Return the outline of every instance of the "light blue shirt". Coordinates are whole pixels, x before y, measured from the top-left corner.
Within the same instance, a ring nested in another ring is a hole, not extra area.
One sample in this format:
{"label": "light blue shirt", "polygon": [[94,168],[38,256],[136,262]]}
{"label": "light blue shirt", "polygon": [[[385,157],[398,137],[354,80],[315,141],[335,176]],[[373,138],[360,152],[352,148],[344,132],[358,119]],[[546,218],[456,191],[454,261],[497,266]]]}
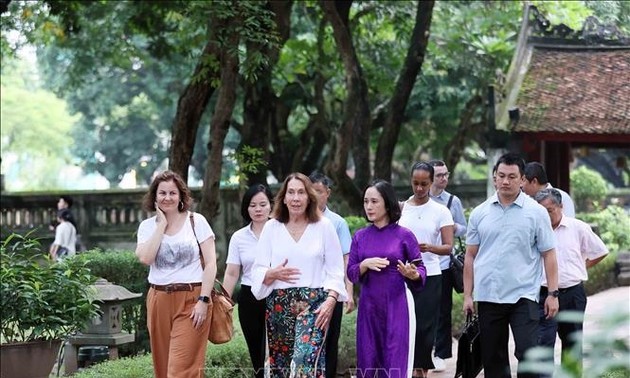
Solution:
{"label": "light blue shirt", "polygon": [[[454,234],[453,247],[455,247],[457,242],[456,237],[465,236],[467,228],[466,221],[461,200],[456,196],[454,194],[452,199],[450,209],[454,222]],[[452,194],[444,190],[437,196],[430,194],[430,198],[447,207],[449,199]],[[450,255],[440,255],[439,257],[441,270],[447,270],[450,266]]]}
{"label": "light blue shirt", "polygon": [[340,242],[343,255],[347,255],[350,251],[351,241],[352,241],[348,225],[344,218],[332,211],[327,207],[326,208],[323,215],[331,221],[335,229],[338,236]]}
{"label": "light blue shirt", "polygon": [[500,203],[496,193],[473,210],[470,217],[466,240],[466,245],[477,245],[479,249],[474,260],[474,288],[473,297],[475,301],[498,303],[516,303],[521,297],[537,302],[542,278],[542,253],[554,248],[556,244],[550,219],[545,208],[521,191],[515,202],[504,208]]}

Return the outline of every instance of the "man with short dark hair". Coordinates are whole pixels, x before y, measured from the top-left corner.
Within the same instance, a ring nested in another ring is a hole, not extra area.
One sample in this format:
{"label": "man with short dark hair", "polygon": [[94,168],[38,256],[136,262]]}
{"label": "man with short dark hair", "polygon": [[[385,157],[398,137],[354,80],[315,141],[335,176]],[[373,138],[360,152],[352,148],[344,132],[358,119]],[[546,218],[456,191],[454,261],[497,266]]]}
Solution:
{"label": "man with short dark hair", "polygon": [[[470,216],[466,240],[467,247],[464,263],[464,298],[463,309],[466,314],[475,312],[473,300],[477,302],[479,318],[482,361],[485,375],[494,378],[511,377],[508,353],[509,327],[512,331],[515,343],[515,355],[519,362],[523,360],[526,352],[537,345],[538,325],[538,304],[543,264],[550,295],[544,299],[544,311],[547,318],[553,318],[558,311],[557,268],[555,246],[556,242],[547,211],[521,190],[525,162],[520,156],[510,153],[500,157],[496,164],[496,193],[474,209]],[[521,378],[537,376],[522,371],[519,363],[517,376]]]}
{"label": "man with short dark hair", "polygon": [[[347,279],[347,267],[351,242],[351,237],[348,225],[344,218],[329,209],[327,205],[332,186],[332,180],[323,173],[315,171],[309,177],[318,198],[318,206],[323,215],[329,219],[333,224],[340,242],[344,261],[344,273],[348,298],[346,305],[346,313],[352,312],[355,306],[353,296],[353,284]],[[343,302],[337,302],[328,329],[325,343],[326,361],[326,378],[332,378],[337,376],[338,346],[338,341],[340,334],[343,309]]]}
{"label": "man with short dark hair", "polygon": [[[525,165],[524,174],[525,178],[523,186],[523,190],[527,194],[532,197],[538,192],[543,189],[549,189],[554,187],[549,182],[544,166],[538,162],[530,162]],[[575,217],[575,206],[569,194],[559,189],[555,189],[562,195],[563,211],[564,214],[571,217]]]}
{"label": "man with short dark hair", "polygon": [[[540,190],[533,198],[547,210],[557,242],[556,248],[558,265],[559,311],[572,311],[584,314],[586,306],[587,298],[583,284],[588,278],[587,269],[597,264],[606,257],[608,251],[602,240],[594,233],[589,225],[579,219],[563,215],[562,195],[556,188]],[[562,360],[564,362],[566,352],[570,351],[579,340],[583,326],[583,322],[568,322],[558,321],[541,316],[539,334],[539,345],[550,347],[553,351],[557,333],[561,340]],[[543,279],[540,291],[541,299],[546,297],[549,292],[547,282]]]}

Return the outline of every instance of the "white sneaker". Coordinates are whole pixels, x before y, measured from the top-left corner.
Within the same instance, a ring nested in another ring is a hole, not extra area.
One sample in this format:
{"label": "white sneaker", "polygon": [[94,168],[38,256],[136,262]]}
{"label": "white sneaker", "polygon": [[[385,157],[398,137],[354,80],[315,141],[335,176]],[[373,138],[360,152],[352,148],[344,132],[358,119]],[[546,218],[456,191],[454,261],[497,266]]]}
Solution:
{"label": "white sneaker", "polygon": [[435,367],[433,370],[436,372],[440,372],[445,371],[446,366],[445,365],[445,361],[442,359],[436,356],[434,356],[433,359],[433,363]]}

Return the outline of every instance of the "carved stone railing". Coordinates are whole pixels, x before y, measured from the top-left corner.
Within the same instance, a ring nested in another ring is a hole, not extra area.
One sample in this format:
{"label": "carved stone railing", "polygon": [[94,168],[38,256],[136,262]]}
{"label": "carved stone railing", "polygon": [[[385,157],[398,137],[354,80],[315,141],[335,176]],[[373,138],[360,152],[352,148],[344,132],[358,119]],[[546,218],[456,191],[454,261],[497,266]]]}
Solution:
{"label": "carved stone railing", "polygon": [[[142,196],[146,193],[146,189],[135,190],[113,190],[58,192],[2,193],[0,203],[1,207],[0,216],[1,236],[2,240],[11,232],[25,233],[30,232],[41,240],[42,244],[46,247],[54,240],[54,234],[48,227],[56,217],[56,204],[60,195],[70,195],[74,202],[72,209],[82,241],[88,249],[98,247],[104,249],[135,249],[136,233],[139,222],[152,215],[141,209]],[[209,221],[216,236],[216,244],[219,261],[225,261],[228,241],[234,231],[242,226],[240,211],[240,194],[238,189],[222,188],[219,195],[219,214],[213,219]],[[485,181],[466,183],[462,185],[450,185],[448,189],[461,198],[465,207],[472,207],[485,200]],[[406,198],[412,193],[409,185],[395,186],[400,199]],[[193,187],[192,193],[196,204],[201,198],[201,189]],[[332,207],[337,208],[333,203]]]}

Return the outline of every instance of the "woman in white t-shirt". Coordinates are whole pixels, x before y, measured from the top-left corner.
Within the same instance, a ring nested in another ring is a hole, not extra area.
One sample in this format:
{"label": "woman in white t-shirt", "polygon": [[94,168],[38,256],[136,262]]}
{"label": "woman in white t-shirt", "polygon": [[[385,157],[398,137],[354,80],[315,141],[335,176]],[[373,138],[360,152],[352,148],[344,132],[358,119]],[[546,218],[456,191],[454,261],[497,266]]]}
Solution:
{"label": "woman in white t-shirt", "polygon": [[411,185],[414,194],[406,201],[402,203],[402,213],[399,223],[413,232],[419,244],[423,262],[426,268],[426,280],[424,289],[419,292],[413,292],[416,316],[416,335],[414,357],[414,377],[426,377],[429,370],[434,368],[432,360],[432,351],[439,314],[441,300],[442,282],[439,255],[447,255],[451,252],[453,243],[454,223],[452,216],[447,207],[430,199],[429,193],[434,177],[434,168],[426,162],[419,162],[414,164],[411,170]]}
{"label": "woman in white t-shirt", "polygon": [[333,225],[318,209],[318,200],[309,178],[302,173],[290,173],[276,195],[272,217],[265,225],[257,245],[256,257],[252,273],[252,292],[257,299],[266,298],[266,311],[270,377],[301,376],[320,376],[325,374],[324,339],[334,309],[338,300],[347,300],[344,278],[344,265],[340,243]]}
{"label": "woman in white t-shirt", "polygon": [[[204,367],[206,347],[210,324],[208,309],[211,302],[210,296],[216,273],[216,257],[213,231],[206,220],[202,215],[188,211],[192,203],[190,192],[183,180],[177,173],[166,171],[156,176],[144,198],[143,206],[146,211],[155,211],[156,215],[143,221],[138,228],[136,254],[142,263],[150,266],[148,279],[150,287],[147,297],[147,320],[155,377],[159,378],[174,377],[199,377]],[[202,266],[201,253],[206,266]]]}
{"label": "woman in white t-shirt", "polygon": [[74,256],[76,252],[76,241],[77,243],[76,229],[72,222],[72,216],[69,209],[60,209],[57,214],[57,218],[58,224],[55,229],[55,238],[51,246],[50,251],[51,258],[54,260],[59,260],[69,256]]}
{"label": "woman in white t-shirt", "polygon": [[231,297],[242,270],[241,284],[238,299],[239,308],[238,312],[239,320],[248,348],[251,361],[255,373],[255,377],[260,378],[264,377],[264,363],[266,351],[265,320],[266,305],[264,300],[259,300],[254,297],[251,290],[252,280],[252,269],[256,255],[256,246],[263,228],[269,217],[272,206],[272,195],[268,187],[262,184],[256,184],[249,187],[243,197],[241,207],[241,214],[246,225],[234,233],[231,237],[228,248],[227,265],[223,280],[223,285]]}

